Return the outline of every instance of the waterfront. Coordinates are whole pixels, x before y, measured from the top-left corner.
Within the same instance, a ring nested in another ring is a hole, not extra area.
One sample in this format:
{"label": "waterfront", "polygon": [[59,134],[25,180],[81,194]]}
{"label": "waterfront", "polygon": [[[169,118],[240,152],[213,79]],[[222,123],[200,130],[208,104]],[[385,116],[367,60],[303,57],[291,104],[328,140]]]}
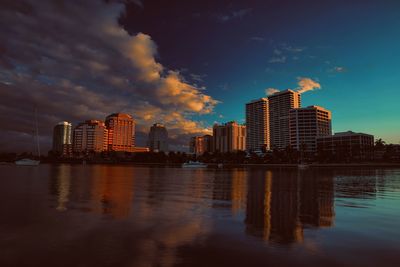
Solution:
{"label": "waterfront", "polygon": [[233,169],[189,169],[107,165],[44,165],[37,167],[0,166],[0,266],[267,266],[399,266],[400,240],[400,169],[312,169],[304,171],[283,168],[271,170],[261,168]]}

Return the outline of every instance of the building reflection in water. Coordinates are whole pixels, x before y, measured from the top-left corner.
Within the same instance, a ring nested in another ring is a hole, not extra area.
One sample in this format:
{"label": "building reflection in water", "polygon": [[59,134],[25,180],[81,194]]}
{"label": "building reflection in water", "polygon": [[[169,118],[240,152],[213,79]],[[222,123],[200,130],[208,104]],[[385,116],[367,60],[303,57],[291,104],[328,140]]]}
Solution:
{"label": "building reflection in water", "polygon": [[60,211],[67,211],[67,204],[69,200],[70,195],[71,181],[71,165],[61,165],[51,168],[52,177],[50,181],[50,191],[53,195],[57,196],[57,202],[56,209]]}
{"label": "building reflection in water", "polygon": [[115,218],[124,218],[129,215],[133,200],[134,182],[133,172],[128,168],[104,165],[93,169],[92,186],[92,208],[94,212],[112,215]]}
{"label": "building reflection in water", "polygon": [[214,207],[224,207],[229,206],[229,207],[234,215],[245,209],[246,202],[247,188],[247,176],[245,170],[238,169],[230,170],[228,174],[225,172],[216,172],[213,182],[213,186],[212,199],[222,201],[224,202],[214,202]]}
{"label": "building reflection in water", "polygon": [[[84,211],[89,211],[102,214],[109,214],[115,218],[124,218],[128,216],[132,207],[134,187],[134,176],[132,171],[128,168],[113,166],[88,166],[84,168],[67,165],[60,165],[52,167],[51,171],[52,175],[50,181],[50,194],[57,196],[57,200],[56,209],[60,211],[66,211],[68,203],[72,208]],[[84,205],[89,203],[89,207]]]}
{"label": "building reflection in water", "polygon": [[333,225],[334,215],[334,185],[332,176],[316,177],[312,173],[287,170],[272,171],[258,170],[249,171],[247,202],[245,224],[246,222],[246,231],[248,234],[260,237],[273,243],[288,244],[302,242],[304,238],[302,230],[306,227],[329,227]]}

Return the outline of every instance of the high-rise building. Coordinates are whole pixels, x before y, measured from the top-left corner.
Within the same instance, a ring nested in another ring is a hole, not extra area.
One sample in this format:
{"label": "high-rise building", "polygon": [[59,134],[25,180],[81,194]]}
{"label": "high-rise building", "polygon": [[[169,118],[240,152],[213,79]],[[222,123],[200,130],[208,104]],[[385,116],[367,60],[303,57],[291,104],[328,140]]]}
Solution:
{"label": "high-rise building", "polygon": [[150,127],[150,131],[148,137],[148,146],[150,150],[150,151],[157,152],[163,151],[164,152],[168,152],[169,148],[168,147],[168,133],[166,128],[163,124],[155,123]]}
{"label": "high-rise building", "polygon": [[105,124],[108,130],[108,151],[118,151],[131,152],[134,150],[135,142],[135,123],[133,118],[129,114],[119,113],[115,113],[106,117]]}
{"label": "high-rise building", "polygon": [[269,111],[270,133],[270,143],[271,149],[284,149],[290,144],[289,121],[289,111],[294,108],[301,108],[301,97],[299,93],[289,89],[284,91],[278,92],[268,97],[269,103]]}
{"label": "high-rise building", "polygon": [[245,150],[246,146],[246,125],[239,125],[236,121],[232,121],[221,125],[214,124],[213,129],[213,135],[214,151],[222,152],[223,153],[228,152],[241,151]]}
{"label": "high-rise building", "polygon": [[321,107],[317,106],[308,106],[310,107],[292,109],[289,113],[290,141],[290,146],[294,149],[306,153],[306,155],[313,155],[317,150],[316,138],[323,136],[328,136],[332,134],[331,123],[331,112]]}
{"label": "high-rise building", "polygon": [[264,149],[268,150],[270,149],[269,112],[268,98],[262,98],[260,99],[254,100],[246,104],[246,149],[252,151]]}
{"label": "high-rise building", "polygon": [[99,120],[88,120],[84,122],[77,125],[74,130],[73,135],[73,151],[76,153],[100,152],[108,150],[107,149],[108,142],[107,137],[108,131],[106,127],[104,122]]}
{"label": "high-rise building", "polygon": [[69,155],[71,151],[72,141],[72,125],[70,122],[62,121],[57,124],[54,128],[53,133],[53,147],[52,149],[54,153],[65,156]]}
{"label": "high-rise building", "polygon": [[191,137],[190,141],[189,148],[190,153],[193,153],[197,155],[201,155],[206,152],[212,152],[213,148],[213,137],[210,135],[206,135],[202,136],[197,136]]}

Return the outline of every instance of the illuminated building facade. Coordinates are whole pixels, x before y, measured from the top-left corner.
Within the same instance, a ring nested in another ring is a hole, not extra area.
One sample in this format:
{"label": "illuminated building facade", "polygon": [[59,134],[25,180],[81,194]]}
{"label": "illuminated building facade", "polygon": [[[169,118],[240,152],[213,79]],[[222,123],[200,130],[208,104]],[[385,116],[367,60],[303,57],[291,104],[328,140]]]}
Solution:
{"label": "illuminated building facade", "polygon": [[285,149],[290,143],[289,120],[289,111],[292,109],[301,107],[301,97],[299,93],[289,89],[284,91],[278,92],[268,97],[269,105],[269,111],[270,133],[270,143],[271,149]]}
{"label": "illuminated building facade", "polygon": [[114,151],[133,152],[135,144],[135,123],[133,118],[129,114],[119,113],[115,113],[106,117],[105,124],[108,130],[108,151]]}
{"label": "illuminated building facade", "polygon": [[53,132],[53,143],[52,150],[54,154],[65,156],[70,156],[72,151],[72,124],[69,122],[64,121],[60,122],[54,127]]}
{"label": "illuminated building facade", "polygon": [[95,120],[88,120],[84,122],[77,125],[74,130],[73,135],[73,151],[76,153],[80,153],[99,152],[106,151],[108,143],[107,136],[108,131],[103,121]]}
{"label": "illuminated building facade", "polygon": [[202,136],[199,136],[191,137],[189,147],[190,154],[191,153],[198,155],[201,155],[206,152],[212,152],[213,148],[213,137],[210,135],[206,135]]}
{"label": "illuminated building facade", "polygon": [[236,121],[232,121],[221,125],[214,124],[213,129],[214,150],[222,153],[240,151],[244,151],[246,148],[246,125],[239,125]]}

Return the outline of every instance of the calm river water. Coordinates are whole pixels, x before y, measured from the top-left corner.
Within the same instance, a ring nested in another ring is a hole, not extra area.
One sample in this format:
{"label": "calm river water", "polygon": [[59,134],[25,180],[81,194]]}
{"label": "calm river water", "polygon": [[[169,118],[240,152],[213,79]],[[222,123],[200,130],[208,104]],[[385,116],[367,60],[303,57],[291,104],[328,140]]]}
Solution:
{"label": "calm river water", "polygon": [[59,267],[108,266],[336,266],[400,266],[400,169],[327,169],[302,171],[285,169],[204,169],[158,168],[106,165],[42,165],[37,167],[0,166],[0,266],[55,266]]}

